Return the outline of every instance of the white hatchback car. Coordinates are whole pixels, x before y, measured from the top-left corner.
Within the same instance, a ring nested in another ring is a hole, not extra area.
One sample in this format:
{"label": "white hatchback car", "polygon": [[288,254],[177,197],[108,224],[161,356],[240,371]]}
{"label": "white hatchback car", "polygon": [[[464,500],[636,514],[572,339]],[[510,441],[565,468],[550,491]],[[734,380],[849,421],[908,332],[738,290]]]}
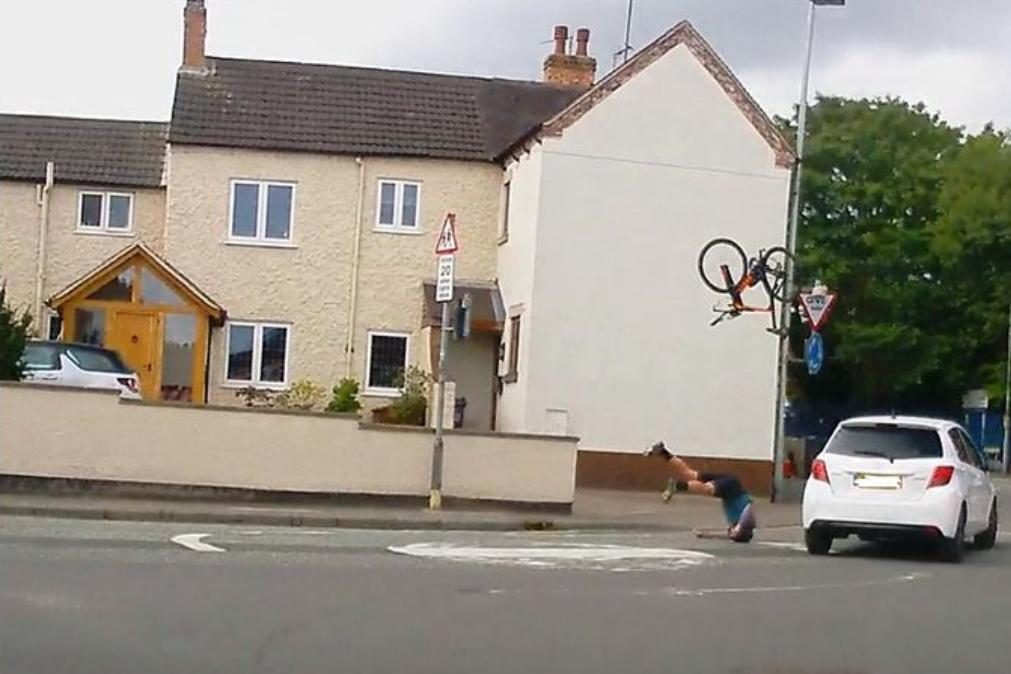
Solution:
{"label": "white hatchback car", "polygon": [[24,380],[29,382],[85,388],[105,389],[118,391],[123,398],[140,399],[138,376],[123,363],[116,351],[97,346],[55,341],[31,341],[27,342],[22,360],[24,368]]}
{"label": "white hatchback car", "polygon": [[864,541],[908,537],[930,538],[938,541],[943,559],[961,561],[966,538],[972,536],[976,547],[982,549],[994,547],[998,529],[996,492],[988,475],[986,463],[963,428],[952,422],[934,419],[898,416],[854,418],[841,422],[813,463],[803,496],[802,518],[807,548],[811,554],[828,554],[834,539],[856,534]]}

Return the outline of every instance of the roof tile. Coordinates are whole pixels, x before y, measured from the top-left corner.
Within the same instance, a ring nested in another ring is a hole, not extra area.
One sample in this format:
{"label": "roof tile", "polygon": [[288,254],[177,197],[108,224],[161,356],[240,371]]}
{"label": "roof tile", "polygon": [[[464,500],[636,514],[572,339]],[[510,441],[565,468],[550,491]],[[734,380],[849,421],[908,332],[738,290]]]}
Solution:
{"label": "roof tile", "polygon": [[161,186],[167,127],[166,123],[71,118],[25,115],[0,114],[0,178],[19,180],[45,180],[46,161],[54,161],[56,180],[66,182],[147,187]]}
{"label": "roof tile", "polygon": [[179,71],[169,139],[173,143],[347,154],[412,156],[492,161],[518,139],[569,104],[582,90],[542,83],[341,66],[220,58],[211,58],[209,72]]}

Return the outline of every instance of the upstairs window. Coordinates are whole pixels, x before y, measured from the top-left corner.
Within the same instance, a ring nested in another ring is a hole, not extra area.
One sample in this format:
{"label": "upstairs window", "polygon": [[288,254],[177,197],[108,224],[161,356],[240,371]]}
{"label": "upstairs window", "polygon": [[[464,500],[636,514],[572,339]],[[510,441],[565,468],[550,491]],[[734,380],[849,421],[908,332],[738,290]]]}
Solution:
{"label": "upstairs window", "polygon": [[130,233],[132,229],[133,207],[133,195],[129,193],[89,191],[81,191],[79,195],[79,202],[77,230],[81,232],[115,234]]}
{"label": "upstairs window", "polygon": [[295,184],[263,181],[241,181],[237,180],[232,182],[231,191],[230,226],[229,237],[232,242],[255,243],[266,245],[287,244],[291,242],[292,236]]}
{"label": "upstairs window", "polygon": [[421,184],[414,182],[387,180],[379,180],[376,229],[390,231],[413,232],[419,231]]}

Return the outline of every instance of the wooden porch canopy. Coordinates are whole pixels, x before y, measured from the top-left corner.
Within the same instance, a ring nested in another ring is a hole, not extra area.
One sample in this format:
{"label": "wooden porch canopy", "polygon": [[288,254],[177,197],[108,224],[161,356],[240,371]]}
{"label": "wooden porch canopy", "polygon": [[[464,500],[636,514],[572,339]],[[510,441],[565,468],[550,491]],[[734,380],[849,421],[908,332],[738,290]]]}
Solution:
{"label": "wooden porch canopy", "polygon": [[210,326],[222,324],[227,314],[222,307],[164,259],[140,242],[123,249],[51,297],[46,303],[63,318],[63,340],[95,344],[116,350],[140,378],[142,395],[147,399],[203,402],[205,398]]}
{"label": "wooden porch canopy", "polygon": [[222,307],[167,261],[141,242],[137,242],[121,250],[55,294],[47,300],[47,305],[58,312],[62,306],[77,298],[86,297],[89,293],[111,279],[117,272],[138,260],[142,261],[179,291],[195,306],[199,308],[218,324],[223,323],[226,313]]}

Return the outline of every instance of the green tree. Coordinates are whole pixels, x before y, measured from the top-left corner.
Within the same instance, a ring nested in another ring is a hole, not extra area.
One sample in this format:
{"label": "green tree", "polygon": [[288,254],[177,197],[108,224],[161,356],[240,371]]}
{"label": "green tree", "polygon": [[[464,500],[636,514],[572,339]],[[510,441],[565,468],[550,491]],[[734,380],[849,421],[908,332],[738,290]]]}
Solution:
{"label": "green tree", "polygon": [[829,356],[824,373],[813,379],[797,370],[794,385],[802,397],[872,406],[927,403],[948,404],[965,386],[961,372],[949,370],[964,356],[958,351],[958,318],[945,310],[948,300],[942,276],[941,259],[932,243],[933,225],[940,214],[939,195],[944,181],[946,160],[961,150],[962,134],[919,105],[910,105],[897,99],[859,100],[823,97],[810,111],[803,179],[803,205],[798,241],[798,279],[803,285],[819,278],[839,293],[839,304],[825,335]]}
{"label": "green tree", "polygon": [[31,316],[26,312],[18,312],[8,304],[6,296],[6,284],[0,282],[0,380],[21,380],[23,373],[23,369],[21,361],[31,322]]}
{"label": "green tree", "polygon": [[1011,139],[1008,132],[998,132],[989,126],[979,134],[970,138],[945,165],[943,185],[938,196],[939,216],[933,228],[933,247],[940,260],[947,297],[947,306],[953,309],[958,325],[952,326],[956,349],[960,352],[963,374],[972,385],[987,388],[993,398],[1002,399],[1004,387],[1008,309],[1011,298]]}

